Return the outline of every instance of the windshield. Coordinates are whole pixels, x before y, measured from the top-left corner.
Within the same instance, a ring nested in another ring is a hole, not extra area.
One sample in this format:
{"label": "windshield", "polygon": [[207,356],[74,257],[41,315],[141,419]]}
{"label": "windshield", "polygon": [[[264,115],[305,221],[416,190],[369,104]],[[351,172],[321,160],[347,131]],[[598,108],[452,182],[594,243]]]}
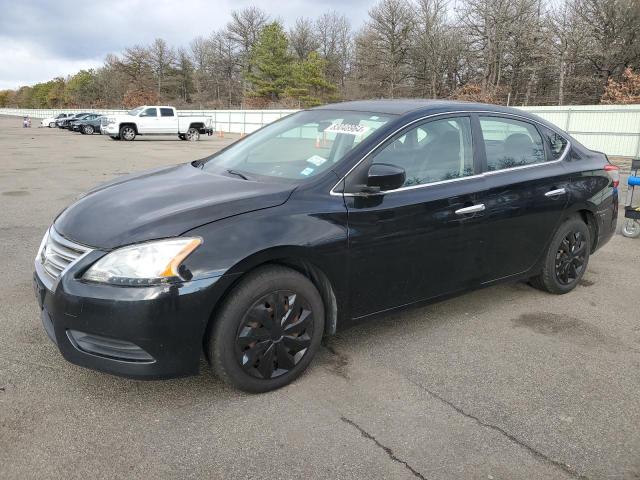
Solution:
{"label": "windshield", "polygon": [[129,111],[127,114],[132,116],[136,116],[142,111],[144,107],[138,107],[134,109]]}
{"label": "windshield", "polygon": [[202,167],[206,172],[231,174],[248,179],[256,177],[277,178],[289,180],[301,180],[315,176],[329,169],[343,158],[351,150],[376,130],[390,121],[395,116],[386,114],[375,114],[367,112],[320,110],[311,110],[297,113],[265,127],[243,140],[207,160]]}

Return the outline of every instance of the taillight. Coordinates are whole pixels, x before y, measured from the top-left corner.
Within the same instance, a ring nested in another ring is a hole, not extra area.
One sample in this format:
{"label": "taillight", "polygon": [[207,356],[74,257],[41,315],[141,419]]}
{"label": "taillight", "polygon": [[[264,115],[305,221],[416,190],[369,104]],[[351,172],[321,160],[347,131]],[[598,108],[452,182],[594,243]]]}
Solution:
{"label": "taillight", "polygon": [[611,178],[613,182],[613,187],[615,188],[619,187],[620,177],[619,167],[615,165],[611,164],[607,164],[606,166],[605,164],[604,170],[608,173]]}

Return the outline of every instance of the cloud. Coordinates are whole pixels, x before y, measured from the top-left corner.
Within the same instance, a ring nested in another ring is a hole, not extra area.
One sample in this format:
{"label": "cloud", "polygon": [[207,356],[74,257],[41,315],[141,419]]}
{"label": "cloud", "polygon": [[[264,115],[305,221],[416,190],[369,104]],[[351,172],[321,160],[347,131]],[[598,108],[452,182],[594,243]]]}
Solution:
{"label": "cloud", "polygon": [[246,1],[242,0],[109,0],[105,2],[84,2],[65,0],[0,0],[0,88],[12,88],[74,73],[79,69],[97,67],[108,53],[117,53],[134,44],[148,44],[160,36],[173,46],[186,46],[196,36],[205,36],[225,26],[232,10],[254,5],[267,11],[272,18],[278,18],[289,26],[299,16],[316,17],[329,9],[347,15],[355,28],[360,26],[374,0],[352,0],[348,2],[333,0]]}

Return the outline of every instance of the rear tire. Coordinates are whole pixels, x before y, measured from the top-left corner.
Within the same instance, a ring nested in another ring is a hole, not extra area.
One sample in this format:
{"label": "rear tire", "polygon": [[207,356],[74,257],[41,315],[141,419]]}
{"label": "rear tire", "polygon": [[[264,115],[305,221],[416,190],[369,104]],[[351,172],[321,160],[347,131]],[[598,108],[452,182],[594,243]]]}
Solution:
{"label": "rear tire", "polygon": [[214,324],[207,340],[208,357],[216,374],[225,381],[244,391],[256,393],[270,391],[287,385],[303,373],[319,348],[324,329],[324,306],[320,294],[309,279],[297,271],[276,265],[261,267],[250,273],[231,291],[213,320]]}
{"label": "rear tire", "polygon": [[50,127],[48,128],[54,128],[56,126],[55,122],[50,122],[48,126]]}
{"label": "rear tire", "polygon": [[193,127],[189,128],[185,135],[186,139],[190,141],[198,141],[200,137],[200,133],[198,129]]}
{"label": "rear tire", "polygon": [[636,238],[640,236],[640,222],[636,220],[632,219],[626,219],[624,223],[622,228],[622,232],[623,236],[630,238]]}
{"label": "rear tire", "polygon": [[564,294],[573,290],[578,284],[587,268],[590,254],[591,244],[590,232],[588,227],[582,219],[576,216],[568,219],[559,227],[552,239],[545,255],[541,274],[531,279],[530,284],[536,288],[555,294]]}

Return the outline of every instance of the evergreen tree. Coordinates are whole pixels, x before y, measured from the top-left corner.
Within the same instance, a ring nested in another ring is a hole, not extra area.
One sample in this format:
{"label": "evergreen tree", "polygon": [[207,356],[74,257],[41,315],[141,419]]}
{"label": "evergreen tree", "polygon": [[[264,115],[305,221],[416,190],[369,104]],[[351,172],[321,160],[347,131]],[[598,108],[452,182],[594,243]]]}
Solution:
{"label": "evergreen tree", "polygon": [[251,56],[250,60],[252,68],[250,72],[246,72],[246,77],[252,86],[250,96],[267,98],[272,101],[279,100],[290,83],[292,64],[292,58],[289,52],[289,46],[287,37],[282,26],[279,22],[272,22],[264,27],[251,51]]}
{"label": "evergreen tree", "polygon": [[304,107],[316,106],[331,100],[337,89],[337,87],[326,79],[325,73],[327,66],[327,61],[321,58],[317,52],[311,52],[305,60],[295,63],[292,68],[291,85],[287,88],[285,92],[288,96],[298,99]]}

